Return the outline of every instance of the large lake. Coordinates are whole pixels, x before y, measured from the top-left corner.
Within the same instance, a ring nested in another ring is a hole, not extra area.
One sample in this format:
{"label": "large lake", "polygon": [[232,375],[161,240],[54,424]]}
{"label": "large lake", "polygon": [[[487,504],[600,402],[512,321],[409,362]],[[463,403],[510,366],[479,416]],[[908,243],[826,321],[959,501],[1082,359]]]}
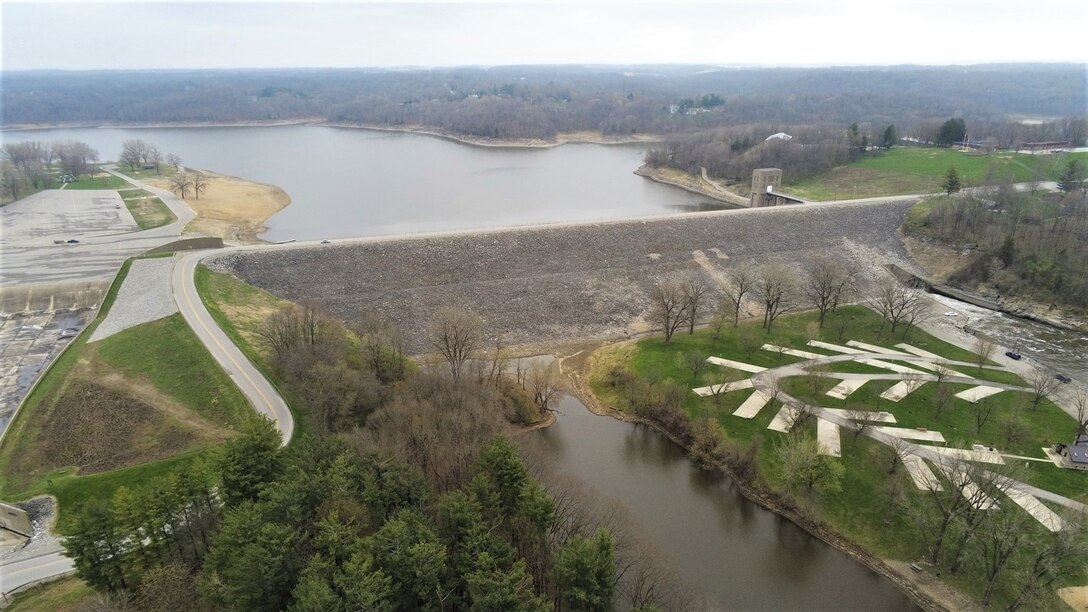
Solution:
{"label": "large lake", "polygon": [[554,148],[497,148],[469,146],[436,137],[402,133],[318,126],[284,126],[280,127],[114,129],[94,128],[15,131],[0,134],[4,142],[80,140],[96,148],[104,161],[118,158],[124,140],[141,139],[182,157],[186,165],[280,186],[292,197],[292,204],[270,219],[264,238],[271,241],[294,239],[305,240],[604,219],[702,209],[718,202],[634,175],[645,153],[645,145],[612,145],[572,144]]}

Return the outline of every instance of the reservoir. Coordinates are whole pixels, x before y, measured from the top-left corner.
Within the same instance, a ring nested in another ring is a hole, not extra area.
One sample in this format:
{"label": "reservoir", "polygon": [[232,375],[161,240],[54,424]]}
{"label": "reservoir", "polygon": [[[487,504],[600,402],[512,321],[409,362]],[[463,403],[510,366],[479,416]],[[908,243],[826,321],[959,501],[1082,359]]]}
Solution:
{"label": "reservoir", "polygon": [[293,203],[270,219],[264,240],[311,240],[608,219],[721,207],[713,200],[634,175],[646,151],[646,145],[616,145],[570,144],[552,148],[503,148],[470,146],[436,137],[415,134],[317,126],[282,126],[274,127],[168,128],[93,128],[11,131],[0,134],[4,142],[80,140],[97,149],[102,160],[117,160],[124,140],[139,139],[158,147],[163,154],[175,153],[189,166],[279,186],[291,197]]}
{"label": "reservoir", "polygon": [[603,495],[621,503],[633,513],[656,546],[670,556],[686,582],[700,589],[718,609],[817,610],[917,610],[912,601],[885,579],[787,520],[748,501],[728,478],[698,469],[678,446],[651,428],[591,414],[576,397],[566,396],[559,406],[557,423],[532,435],[540,436],[556,469],[576,476]]}

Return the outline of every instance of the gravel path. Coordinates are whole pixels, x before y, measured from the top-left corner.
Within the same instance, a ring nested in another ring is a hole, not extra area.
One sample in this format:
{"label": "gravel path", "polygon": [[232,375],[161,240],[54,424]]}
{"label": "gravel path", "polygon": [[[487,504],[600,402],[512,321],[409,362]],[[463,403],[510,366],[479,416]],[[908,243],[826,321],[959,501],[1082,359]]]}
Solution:
{"label": "gravel path", "polygon": [[134,260],[111,308],[106,318],[94,332],[89,341],[94,342],[140,324],[156,320],[178,312],[171,286],[171,277],[174,261],[171,257]]}
{"label": "gravel path", "polygon": [[878,266],[892,262],[914,270],[895,233],[912,200],[890,200],[883,202],[825,204],[690,214],[657,218],[390,239],[375,239],[293,248],[271,248],[226,254],[210,263],[213,268],[229,271],[250,283],[291,301],[318,300],[346,322],[372,310],[402,330],[412,352],[430,351],[428,326],[435,312],[447,305],[477,310],[493,336],[502,335],[507,344],[535,348],[617,338],[648,330],[649,295],[655,281],[682,273],[698,274],[712,284],[716,282],[707,266],[723,272],[740,265],[757,265],[776,260],[799,268],[817,255],[839,256],[863,268],[863,283],[885,273]]}

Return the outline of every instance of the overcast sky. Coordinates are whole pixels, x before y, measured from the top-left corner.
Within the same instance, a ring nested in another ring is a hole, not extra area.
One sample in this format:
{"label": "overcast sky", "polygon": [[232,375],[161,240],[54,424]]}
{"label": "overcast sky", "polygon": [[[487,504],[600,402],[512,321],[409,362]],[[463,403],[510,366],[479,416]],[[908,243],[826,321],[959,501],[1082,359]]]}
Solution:
{"label": "overcast sky", "polygon": [[589,63],[629,64],[656,63],[762,64],[770,65],[935,64],[1025,61],[1088,61],[1088,3],[1084,0],[755,0],[747,2],[587,3],[582,2],[508,3],[199,3],[192,2],[80,3],[2,2],[2,66],[5,70],[46,69],[217,68],[246,67],[366,67]]}

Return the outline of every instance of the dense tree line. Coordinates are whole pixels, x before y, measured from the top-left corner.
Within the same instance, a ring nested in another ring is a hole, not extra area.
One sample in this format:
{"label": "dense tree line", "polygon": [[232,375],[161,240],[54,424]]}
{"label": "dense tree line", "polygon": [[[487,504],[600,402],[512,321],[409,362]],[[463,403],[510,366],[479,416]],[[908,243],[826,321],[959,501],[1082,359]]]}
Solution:
{"label": "dense tree line", "polygon": [[69,141],[45,143],[36,141],[31,141],[16,143],[5,143],[0,151],[0,199],[13,200],[17,199],[29,190],[35,191],[53,186],[62,173],[76,178],[96,172],[99,159],[99,151],[80,141]]}
{"label": "dense tree line", "polygon": [[917,67],[729,69],[701,66],[648,66],[638,67],[538,66],[390,71],[361,70],[184,71],[55,73],[51,72],[5,73],[2,97],[5,124],[200,122],[269,121],[291,119],[321,119],[340,122],[427,126],[456,133],[498,138],[547,137],[562,131],[593,130],[620,135],[636,132],[667,133],[764,122],[848,125],[854,121],[910,127],[959,115],[972,122],[1003,124],[1009,115],[1080,116],[1085,109],[1085,74],[1081,65],[1001,65],[958,67]]}
{"label": "dense tree line", "polygon": [[984,195],[953,196],[932,201],[921,216],[906,225],[909,231],[962,248],[966,246],[972,248],[969,263],[951,277],[951,281],[973,290],[988,290],[1004,296],[1022,297],[1038,303],[1072,306],[1081,309],[1088,308],[1088,251],[1083,246],[1088,239],[1088,201],[1080,185],[1080,171],[1075,161],[1062,173],[1067,192],[1044,196],[1040,193],[1018,192],[1007,183]]}

